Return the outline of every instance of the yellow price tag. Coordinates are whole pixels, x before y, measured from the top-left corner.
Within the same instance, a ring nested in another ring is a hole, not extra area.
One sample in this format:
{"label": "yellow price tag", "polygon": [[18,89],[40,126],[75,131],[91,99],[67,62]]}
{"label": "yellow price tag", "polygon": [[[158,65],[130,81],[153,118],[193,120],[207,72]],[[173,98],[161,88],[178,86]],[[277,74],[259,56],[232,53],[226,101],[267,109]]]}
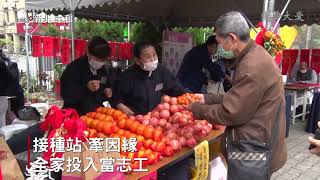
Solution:
{"label": "yellow price tag", "polygon": [[195,152],[195,156],[196,168],[195,176],[193,176],[192,180],[204,180],[208,177],[209,161],[209,145],[208,141],[204,141],[198,145],[194,148]]}

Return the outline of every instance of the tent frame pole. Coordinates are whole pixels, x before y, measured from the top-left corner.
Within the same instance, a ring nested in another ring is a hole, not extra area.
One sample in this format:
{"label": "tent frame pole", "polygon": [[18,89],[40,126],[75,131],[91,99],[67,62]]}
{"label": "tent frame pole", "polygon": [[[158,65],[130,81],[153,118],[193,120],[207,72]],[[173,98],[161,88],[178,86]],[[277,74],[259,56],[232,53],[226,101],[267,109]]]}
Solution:
{"label": "tent frame pole", "polygon": [[30,73],[29,64],[29,24],[28,19],[26,19],[25,26],[25,44],[26,48],[25,46],[26,56],[26,68],[27,87],[26,93],[27,101],[26,103],[29,103],[29,99],[30,95],[29,91],[30,89],[30,81],[29,77]]}

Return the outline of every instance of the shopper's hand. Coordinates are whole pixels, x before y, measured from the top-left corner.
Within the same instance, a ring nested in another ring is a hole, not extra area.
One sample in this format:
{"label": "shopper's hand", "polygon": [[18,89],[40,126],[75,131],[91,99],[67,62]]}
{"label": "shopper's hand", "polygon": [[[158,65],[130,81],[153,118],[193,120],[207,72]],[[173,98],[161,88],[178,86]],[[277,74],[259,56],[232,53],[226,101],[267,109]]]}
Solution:
{"label": "shopper's hand", "polygon": [[134,113],[130,108],[125,105],[121,103],[117,105],[117,109],[123,112],[129,116],[134,115]]}
{"label": "shopper's hand", "polygon": [[92,80],[87,83],[87,88],[92,92],[96,92],[100,87],[100,80]]}
{"label": "shopper's hand", "polygon": [[[320,140],[314,139],[313,137],[309,137],[308,139],[310,144],[314,145],[315,147],[310,150],[311,155],[312,154],[316,154],[314,155],[320,156]],[[318,125],[320,129],[320,122],[318,122]]]}
{"label": "shopper's hand", "polygon": [[206,104],[205,103],[204,95],[202,94],[195,94],[195,97],[196,95],[199,100],[198,102],[202,104]]}
{"label": "shopper's hand", "polygon": [[106,88],[104,91],[104,93],[107,98],[111,98],[112,96],[112,90],[110,88]]}

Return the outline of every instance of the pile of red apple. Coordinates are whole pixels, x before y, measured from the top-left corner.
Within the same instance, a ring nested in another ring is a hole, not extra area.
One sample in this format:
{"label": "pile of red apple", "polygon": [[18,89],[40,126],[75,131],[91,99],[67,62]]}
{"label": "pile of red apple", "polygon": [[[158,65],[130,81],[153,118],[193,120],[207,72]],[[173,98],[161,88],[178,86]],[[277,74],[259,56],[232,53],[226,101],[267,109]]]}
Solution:
{"label": "pile of red apple", "polygon": [[189,111],[183,106],[177,104],[177,98],[173,97],[166,96],[162,97],[163,103],[158,105],[153,111],[144,116],[140,115],[133,117],[129,117],[145,125],[150,125],[164,134],[163,142],[172,147],[174,151],[179,151],[181,148],[186,146],[192,148],[200,141],[204,139],[208,135],[212,129],[218,130],[221,127],[217,125],[213,125],[204,120],[195,120],[193,114]]}

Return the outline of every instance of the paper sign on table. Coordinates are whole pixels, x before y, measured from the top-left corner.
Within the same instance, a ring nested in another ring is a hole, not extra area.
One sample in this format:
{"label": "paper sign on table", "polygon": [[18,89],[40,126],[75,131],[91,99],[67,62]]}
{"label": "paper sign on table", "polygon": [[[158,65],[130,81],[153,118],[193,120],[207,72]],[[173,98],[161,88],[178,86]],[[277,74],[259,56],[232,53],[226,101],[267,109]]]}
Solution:
{"label": "paper sign on table", "polygon": [[208,177],[209,161],[209,145],[208,141],[204,141],[198,145],[194,148],[195,152],[196,171],[195,175],[193,178],[193,180],[202,180],[207,178]]}

